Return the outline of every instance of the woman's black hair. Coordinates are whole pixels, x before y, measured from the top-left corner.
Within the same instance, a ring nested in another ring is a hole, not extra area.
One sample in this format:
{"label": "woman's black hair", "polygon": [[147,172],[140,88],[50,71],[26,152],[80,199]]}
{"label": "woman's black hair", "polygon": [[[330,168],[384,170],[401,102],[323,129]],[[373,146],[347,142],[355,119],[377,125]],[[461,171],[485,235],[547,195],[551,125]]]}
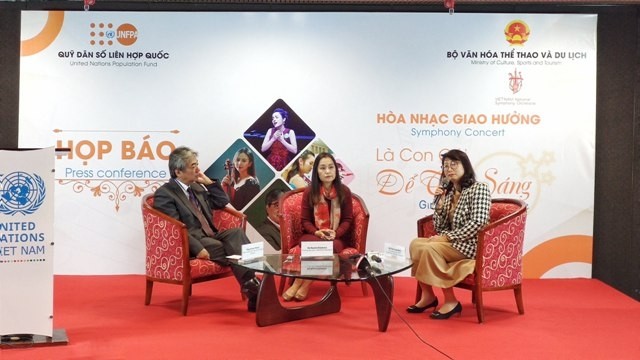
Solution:
{"label": "woman's black hair", "polygon": [[[442,155],[442,169],[444,174],[444,163],[445,159],[449,159],[451,161],[457,161],[462,165],[464,169],[464,173],[462,177],[459,182],[462,189],[469,187],[476,182],[475,172],[468,157],[466,153],[460,150],[456,149],[452,149]],[[446,190],[448,191],[452,190],[453,184],[449,183]]]}
{"label": "woman's black hair", "polygon": [[338,198],[341,205],[344,198],[344,192],[343,190],[339,172],[338,171],[337,163],[334,157],[330,154],[326,152],[322,152],[316,156],[314,163],[312,174],[312,178],[310,186],[310,195],[309,200],[312,207],[320,202],[320,198],[322,195],[321,188],[322,184],[318,177],[318,169],[320,162],[323,158],[330,158],[334,165],[336,173],[335,179],[333,180],[333,184],[336,189]]}

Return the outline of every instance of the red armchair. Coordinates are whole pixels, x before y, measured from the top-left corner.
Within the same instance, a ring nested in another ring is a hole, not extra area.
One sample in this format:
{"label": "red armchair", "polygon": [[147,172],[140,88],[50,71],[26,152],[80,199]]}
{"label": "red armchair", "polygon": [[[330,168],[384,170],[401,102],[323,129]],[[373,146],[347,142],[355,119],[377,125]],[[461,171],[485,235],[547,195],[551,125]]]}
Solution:
{"label": "red armchair", "polygon": [[[303,233],[301,218],[301,204],[304,188],[288,191],[280,200],[279,210],[280,214],[281,252],[284,254],[299,252],[299,245],[293,246],[302,235]],[[345,248],[341,254],[347,256],[355,254],[364,254],[366,251],[366,242],[369,220],[369,212],[362,198],[352,192],[353,214],[353,220],[352,227],[347,240],[351,240],[355,247]],[[366,283],[362,282],[363,295],[367,295],[367,290]],[[280,283],[280,294],[284,289],[285,281]]]}
{"label": "red armchair", "polygon": [[[472,300],[476,307],[478,322],[482,323],[484,319],[482,291],[508,290],[513,289],[519,314],[524,314],[524,309],[522,297],[522,267],[523,245],[527,212],[527,206],[523,201],[515,199],[493,199],[490,214],[490,223],[478,233],[478,248],[474,273],[466,277],[462,282],[458,283],[456,287],[472,290]],[[432,215],[417,220],[418,237],[429,237],[435,235],[434,225],[432,219]],[[420,299],[420,290],[418,286],[416,301]]]}
{"label": "red armchair", "polygon": [[[190,296],[192,292],[192,284],[232,276],[231,269],[208,260],[190,259],[189,254],[188,234],[186,226],[179,221],[153,208],[154,194],[147,194],[142,199],[142,211],[146,245],[146,283],[145,306],[150,304],[154,281],[182,285],[182,314],[186,315]],[[214,226],[220,231],[232,228],[246,228],[246,219],[226,210],[214,210],[213,215]]]}

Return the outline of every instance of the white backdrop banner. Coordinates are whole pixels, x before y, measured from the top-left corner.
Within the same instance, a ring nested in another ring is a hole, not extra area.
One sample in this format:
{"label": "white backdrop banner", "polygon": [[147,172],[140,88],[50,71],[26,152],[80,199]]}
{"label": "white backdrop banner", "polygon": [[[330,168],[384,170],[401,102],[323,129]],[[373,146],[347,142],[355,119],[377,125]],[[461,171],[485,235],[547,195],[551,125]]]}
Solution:
{"label": "white backdrop banner", "polygon": [[[23,147],[70,147],[70,155],[56,159],[56,237],[59,243],[54,271],[66,274],[144,273],[144,245],[139,196],[153,191],[168,179],[167,156],[175,146],[187,145],[200,152],[201,169],[217,179],[225,175],[224,163],[245,147],[251,152],[261,190],[246,202],[233,204],[249,216],[248,234],[254,242],[264,240],[258,229],[265,217],[264,195],[273,188],[288,189],[290,167],[303,152],[331,151],[339,159],[343,181],[366,201],[371,214],[367,249],[380,252],[386,242],[406,246],[416,235],[416,220],[432,212],[430,206],[440,170],[440,153],[456,147],[468,153],[479,180],[488,183],[494,197],[522,198],[529,206],[524,258],[526,277],[591,277],[595,145],[596,15],[504,14],[356,13],[254,13],[30,12],[22,13],[22,40],[19,144]],[[275,109],[284,109],[288,115],[285,125],[297,141],[295,152],[261,148]]]}
{"label": "white backdrop banner", "polygon": [[53,300],[54,190],[54,148],[50,147],[45,149],[18,151],[0,151],[0,335],[23,334],[34,334],[52,337],[53,328]]}

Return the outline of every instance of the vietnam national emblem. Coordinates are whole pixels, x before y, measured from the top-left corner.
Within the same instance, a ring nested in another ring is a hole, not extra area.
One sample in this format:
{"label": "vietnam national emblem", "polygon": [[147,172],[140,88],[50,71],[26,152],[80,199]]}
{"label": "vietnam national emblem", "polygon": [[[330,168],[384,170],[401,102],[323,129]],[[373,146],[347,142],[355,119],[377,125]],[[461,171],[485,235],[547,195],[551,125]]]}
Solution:
{"label": "vietnam national emblem", "polygon": [[522,46],[528,39],[530,35],[530,29],[528,25],[524,21],[518,20],[514,20],[507,24],[504,31],[504,34],[508,43],[513,46]]}

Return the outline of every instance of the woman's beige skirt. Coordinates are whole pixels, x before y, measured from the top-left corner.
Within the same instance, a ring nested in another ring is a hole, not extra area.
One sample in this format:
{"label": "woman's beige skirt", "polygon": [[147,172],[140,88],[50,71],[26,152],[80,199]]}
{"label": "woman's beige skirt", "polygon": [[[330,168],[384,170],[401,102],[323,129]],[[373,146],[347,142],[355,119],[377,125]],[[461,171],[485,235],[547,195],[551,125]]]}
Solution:
{"label": "woman's beige skirt", "polygon": [[413,262],[412,271],[412,275],[420,282],[433,286],[441,288],[449,288],[460,282],[468,275],[473,273],[475,266],[475,260],[466,258],[463,254],[451,246],[450,242],[438,242],[430,241],[426,238],[415,238],[410,245],[410,255]]}

